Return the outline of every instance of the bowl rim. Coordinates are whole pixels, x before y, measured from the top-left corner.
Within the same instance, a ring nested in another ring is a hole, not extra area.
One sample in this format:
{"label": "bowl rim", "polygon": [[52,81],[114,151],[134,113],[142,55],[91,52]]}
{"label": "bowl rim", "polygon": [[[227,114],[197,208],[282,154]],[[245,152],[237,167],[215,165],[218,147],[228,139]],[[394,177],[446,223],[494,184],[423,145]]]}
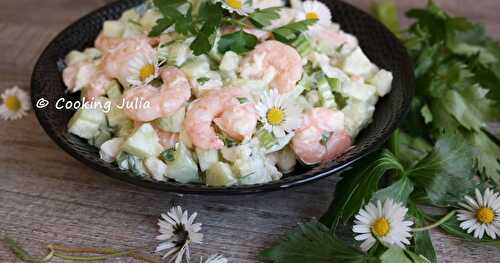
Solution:
{"label": "bowl rim", "polygon": [[[63,141],[61,137],[56,135],[55,129],[47,122],[43,121],[43,113],[37,106],[36,88],[40,89],[36,78],[37,72],[41,66],[43,58],[47,57],[49,51],[55,43],[74,27],[88,19],[92,19],[104,13],[111,8],[123,5],[123,8],[130,8],[144,2],[141,0],[117,0],[95,10],[84,16],[80,17],[69,25],[52,39],[38,58],[33,70],[31,77],[31,100],[34,111],[38,121],[47,134],[58,146],[77,160],[107,176],[139,186],[146,188],[169,192],[184,194],[236,195],[244,195],[288,189],[309,183],[339,173],[360,160],[377,151],[385,144],[407,114],[410,109],[410,104],[415,92],[415,83],[413,73],[410,77],[410,83],[405,83],[404,88],[408,96],[402,103],[403,108],[397,115],[395,120],[388,126],[387,132],[382,135],[380,139],[371,144],[367,149],[355,156],[347,160],[340,162],[334,167],[330,169],[324,169],[311,175],[294,175],[302,177],[289,181],[285,181],[282,179],[262,184],[250,185],[244,185],[225,187],[210,187],[200,184],[183,184],[169,181],[168,183],[149,181],[142,178],[129,175],[129,173],[119,173],[92,161],[79,154],[71,147]],[[382,27],[399,45],[402,45],[395,35],[380,22],[364,11],[342,0],[335,0],[354,9],[369,17],[371,23],[375,23]],[[413,72],[413,64],[405,48],[406,53],[402,62],[408,66],[411,72]]]}

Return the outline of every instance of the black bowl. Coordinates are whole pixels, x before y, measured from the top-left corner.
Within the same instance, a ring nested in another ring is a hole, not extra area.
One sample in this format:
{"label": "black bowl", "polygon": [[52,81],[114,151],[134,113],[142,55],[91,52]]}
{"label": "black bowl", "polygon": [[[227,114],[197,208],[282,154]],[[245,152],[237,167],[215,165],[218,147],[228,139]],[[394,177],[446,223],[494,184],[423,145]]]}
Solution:
{"label": "black bowl", "polygon": [[[98,150],[83,140],[67,132],[67,124],[74,111],[56,109],[55,104],[58,99],[63,98],[74,101],[78,100],[80,96],[67,94],[61,75],[64,57],[72,50],[82,50],[93,45],[94,40],[100,31],[105,20],[117,19],[125,10],[141,4],[142,0],[117,1],[86,16],[69,26],[52,41],[39,58],[33,73],[31,95],[36,115],[40,123],[50,137],[63,149],[77,159],[95,169],[115,178],[145,187],[173,192],[190,193],[244,194],[276,190],[304,184],[340,172],[368,154],[377,150],[384,144],[402,120],[408,110],[414,91],[414,81],[412,65],[405,49],[398,40],[386,27],[364,12],[342,1],[321,0],[332,10],[334,21],[340,24],[343,30],[353,34],[359,39],[361,47],[370,59],[379,67],[392,71],[394,75],[392,91],[377,104],[373,122],[357,137],[354,148],[336,160],[316,167],[299,169],[277,181],[259,185],[226,187],[210,187],[198,184],[183,184],[172,182],[163,183],[148,181],[121,170],[115,165],[103,162],[99,157]],[[42,109],[37,108],[36,103],[42,98],[49,102],[49,106]]]}

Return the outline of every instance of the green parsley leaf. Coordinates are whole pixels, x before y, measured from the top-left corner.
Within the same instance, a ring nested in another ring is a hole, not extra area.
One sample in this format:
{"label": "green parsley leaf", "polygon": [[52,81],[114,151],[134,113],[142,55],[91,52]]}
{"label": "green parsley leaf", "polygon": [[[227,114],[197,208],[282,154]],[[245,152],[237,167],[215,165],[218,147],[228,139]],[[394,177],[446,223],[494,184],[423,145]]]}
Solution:
{"label": "green parsley leaf", "polygon": [[257,37],[242,30],[240,31],[224,35],[220,39],[218,43],[218,48],[219,52],[223,54],[228,51],[233,51],[239,54],[245,53],[254,49],[258,41]]}
{"label": "green parsley leaf", "polygon": [[402,176],[400,179],[389,186],[380,190],[379,190],[372,195],[372,202],[379,200],[383,202],[385,200],[389,198],[393,200],[401,203],[406,204],[411,193],[413,192],[414,188],[413,184],[410,179],[406,176]]}
{"label": "green parsley leaf", "polygon": [[289,234],[287,238],[276,244],[271,248],[266,250],[261,253],[262,258],[275,263],[302,263],[306,262],[325,263],[366,262],[367,256],[360,251],[337,240],[327,227],[319,223],[308,223],[300,226],[300,229]]}
{"label": "green parsley leaf", "polygon": [[364,159],[352,169],[347,171],[342,174],[342,180],[337,184],[334,199],[328,211],[320,220],[322,223],[335,229],[339,223],[345,224],[355,215],[364,204],[370,200],[373,193],[377,191],[380,179],[389,171],[393,170],[403,172],[404,169],[395,156],[389,150],[384,150],[380,153],[374,154],[369,157]]}
{"label": "green parsley leaf", "polygon": [[273,34],[276,39],[277,40],[287,44],[292,42],[298,38],[303,32],[307,31],[309,27],[317,22],[317,20],[307,19],[309,20],[304,20],[292,23],[289,24],[278,28],[272,31]]}
{"label": "green parsley leaf", "polygon": [[471,192],[476,185],[473,180],[474,175],[473,168],[473,149],[461,136],[452,134],[443,134],[436,143],[432,152],[427,156],[416,164],[413,168],[408,171],[408,175],[415,184],[416,189],[421,191],[424,199],[429,203],[436,206],[456,206],[458,202],[463,201],[463,196]]}
{"label": "green parsley leaf", "polygon": [[175,21],[169,18],[161,18],[156,21],[156,25],[154,26],[149,34],[149,37],[155,37],[160,35],[167,29],[175,23]]}
{"label": "green parsley leaf", "polygon": [[279,12],[281,9],[281,7],[270,7],[272,8],[261,9],[254,12],[249,15],[250,20],[256,27],[261,28],[271,25],[272,21],[280,18],[280,16]]}
{"label": "green parsley leaf", "polygon": [[223,10],[220,3],[215,3],[207,2],[200,11],[200,18],[203,18],[205,21],[202,27],[199,31],[197,36],[193,42],[189,47],[193,50],[193,54],[196,56],[207,53],[211,51],[213,47],[215,39],[215,34],[218,29],[222,23],[223,15]]}
{"label": "green parsley leaf", "polygon": [[385,0],[374,3],[373,10],[374,15],[396,35],[400,34],[401,30],[401,26],[398,17],[398,11],[397,6],[393,0]]}

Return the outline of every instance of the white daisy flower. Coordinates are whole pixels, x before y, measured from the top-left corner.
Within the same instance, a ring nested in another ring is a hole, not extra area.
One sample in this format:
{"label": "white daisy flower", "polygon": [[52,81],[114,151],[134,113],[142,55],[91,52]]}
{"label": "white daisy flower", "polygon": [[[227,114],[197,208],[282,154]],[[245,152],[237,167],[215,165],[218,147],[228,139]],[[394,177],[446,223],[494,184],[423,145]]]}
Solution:
{"label": "white daisy flower", "polygon": [[398,203],[394,203],[393,199],[386,199],[382,206],[381,201],[377,201],[377,204],[370,203],[360,210],[356,216],[355,224],[353,227],[353,232],[360,234],[354,237],[358,241],[364,241],[361,245],[361,249],[364,251],[368,251],[377,241],[377,239],[389,244],[396,245],[403,248],[410,243],[409,238],[411,238],[410,227],[414,223],[411,221],[405,221],[405,217],[408,210],[407,208]]}
{"label": "white daisy flower", "polygon": [[27,93],[19,88],[17,85],[12,88],[8,89],[3,92],[1,96],[2,100],[2,104],[0,106],[0,117],[4,120],[16,120],[21,118],[27,115],[27,111],[31,110],[31,104],[30,99]]}
{"label": "white daisy flower", "polygon": [[163,214],[160,216],[164,219],[160,219],[158,224],[161,235],[157,236],[157,240],[164,241],[158,245],[155,252],[159,252],[164,250],[168,250],[163,258],[172,257],[171,262],[180,263],[185,258],[189,263],[190,257],[190,247],[191,243],[201,243],[203,239],[203,234],[199,233],[201,229],[201,223],[193,223],[197,216],[197,213],[193,213],[190,217],[187,211],[183,211],[181,207],[177,206],[172,208],[167,214]]}
{"label": "white daisy flower", "polygon": [[310,27],[308,32],[312,33],[316,30],[320,28],[331,24],[332,15],[329,8],[323,3],[315,0],[307,1],[303,2],[296,14],[296,19],[300,21],[301,20],[312,19],[317,20],[316,24]]}
{"label": "white daisy flower", "polygon": [[466,202],[459,204],[466,210],[459,210],[457,217],[459,221],[463,221],[460,225],[460,227],[470,233],[474,232],[473,234],[475,238],[482,239],[485,233],[493,239],[500,235],[500,197],[498,193],[490,189],[486,189],[483,196],[478,189],[475,190],[475,199],[469,196],[464,197]]}
{"label": "white daisy flower", "polygon": [[200,263],[228,263],[229,261],[224,256],[220,255],[212,255],[205,261],[204,262],[202,257],[200,260]]}
{"label": "white daisy flower", "polygon": [[134,86],[140,86],[149,84],[153,80],[159,76],[159,61],[158,57],[155,53],[151,52],[141,53],[129,61],[128,65],[129,69],[130,76],[127,78],[127,82]]}
{"label": "white daisy flower", "polygon": [[276,88],[269,91],[265,91],[261,97],[260,101],[256,106],[256,107],[260,122],[263,124],[263,128],[272,133],[273,133],[276,138],[281,138],[292,132],[301,126],[302,122],[302,112],[300,108],[291,101],[289,101],[286,95],[280,95]]}
{"label": "white daisy flower", "polygon": [[252,8],[250,1],[246,0],[219,0],[216,2],[221,2],[223,8],[227,10],[231,13],[236,13],[241,16],[247,16],[251,13],[254,12],[254,8]]}

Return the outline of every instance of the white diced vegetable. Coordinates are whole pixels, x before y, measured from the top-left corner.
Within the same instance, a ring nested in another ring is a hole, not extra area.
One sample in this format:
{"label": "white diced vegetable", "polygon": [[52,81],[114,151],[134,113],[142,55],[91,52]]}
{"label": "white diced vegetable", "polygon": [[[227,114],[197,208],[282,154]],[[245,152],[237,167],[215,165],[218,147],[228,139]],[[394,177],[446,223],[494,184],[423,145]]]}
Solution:
{"label": "white diced vegetable", "polygon": [[200,170],[203,172],[209,169],[213,164],[218,162],[219,160],[218,150],[205,150],[198,148],[196,148],[196,154],[198,158],[198,162],[200,167]]}
{"label": "white diced vegetable", "polygon": [[158,10],[154,9],[151,9],[147,11],[146,12],[140,20],[139,22],[145,30],[149,32],[157,23],[157,19],[158,20],[163,17],[162,16],[160,12]]}
{"label": "white diced vegetable", "polygon": [[85,139],[90,139],[97,135],[102,124],[106,122],[106,117],[104,113],[99,109],[90,108],[85,108],[81,107],[71,119],[68,124],[68,131],[73,134]]}
{"label": "white diced vegetable", "polygon": [[107,141],[101,145],[100,150],[100,158],[106,162],[111,163],[115,161],[118,155],[121,150],[121,146],[125,139],[121,138],[114,138],[108,141]]}
{"label": "white diced vegetable", "polygon": [[123,35],[125,28],[125,24],[119,21],[105,21],[103,27],[103,35],[109,37],[120,37]]}
{"label": "white diced vegetable", "polygon": [[146,123],[133,132],[127,139],[123,145],[122,149],[126,152],[134,155],[144,159],[150,157],[155,157],[159,156],[163,149],[159,141],[158,135],[150,123]]}
{"label": "white diced vegetable", "polygon": [[66,56],[65,60],[65,64],[69,66],[89,59],[90,58],[87,54],[77,51],[72,51]]}
{"label": "white diced vegetable", "polygon": [[374,113],[375,109],[374,105],[367,104],[361,101],[354,99],[349,99],[347,105],[342,110],[345,116],[345,126],[348,133],[354,138],[360,131],[360,130],[364,128],[370,123]]}
{"label": "white diced vegetable", "polygon": [[141,18],[139,13],[134,9],[130,9],[124,12],[123,13],[120,19],[121,21],[126,22],[133,21],[138,22],[140,19]]}
{"label": "white diced vegetable", "polygon": [[285,173],[289,173],[289,172],[293,171],[297,163],[296,155],[290,147],[285,147],[282,151],[278,152],[277,159],[277,164],[280,169]]}
{"label": "white diced vegetable", "polygon": [[391,89],[393,78],[393,73],[382,69],[374,75],[374,77],[368,81],[370,84],[374,85],[377,89],[377,94],[382,97],[389,93]]}
{"label": "white diced vegetable", "polygon": [[343,70],[351,75],[364,76],[370,75],[375,69],[376,71],[376,66],[371,62],[361,49],[360,47],[357,47],[352,53],[347,56],[343,64]]}
{"label": "white diced vegetable", "polygon": [[359,82],[354,81],[350,81],[348,82],[344,82],[342,83],[342,87],[341,94],[347,97],[356,99],[357,100],[361,101],[366,102],[369,104],[376,102],[377,96],[377,91],[375,87],[371,85],[369,85]]}
{"label": "white diced vegetable", "polygon": [[236,184],[237,182],[236,178],[233,175],[233,173],[229,164],[222,162],[215,162],[208,170],[206,176],[206,184],[209,186],[230,186]]}
{"label": "white diced vegetable", "polygon": [[167,166],[164,162],[159,159],[154,157],[150,157],[145,160],[144,163],[145,166],[147,171],[153,178],[154,179],[158,181],[166,181],[166,177],[165,176],[167,172]]}
{"label": "white diced vegetable", "polygon": [[167,117],[165,117],[155,120],[155,124],[162,130],[167,132],[178,133],[181,131],[186,111],[186,107],[183,107],[180,109],[172,115]]}
{"label": "white diced vegetable", "polygon": [[192,79],[198,79],[204,77],[208,74],[210,70],[210,66],[208,58],[205,56],[198,56],[200,57],[193,58],[184,64],[181,69],[186,75]]}
{"label": "white diced vegetable", "polygon": [[198,174],[198,167],[196,163],[193,159],[191,153],[183,143],[177,143],[175,149],[168,150],[162,154],[163,158],[166,162],[168,167],[167,177],[181,183],[200,182],[200,178]]}
{"label": "white diced vegetable", "polygon": [[230,51],[229,51],[224,54],[224,55],[221,62],[219,67],[221,71],[228,72],[234,72],[238,69],[241,59],[239,55],[234,52]]}
{"label": "white diced vegetable", "polygon": [[95,48],[88,48],[84,50],[84,54],[95,60],[98,59],[102,57],[102,53],[99,49]]}

